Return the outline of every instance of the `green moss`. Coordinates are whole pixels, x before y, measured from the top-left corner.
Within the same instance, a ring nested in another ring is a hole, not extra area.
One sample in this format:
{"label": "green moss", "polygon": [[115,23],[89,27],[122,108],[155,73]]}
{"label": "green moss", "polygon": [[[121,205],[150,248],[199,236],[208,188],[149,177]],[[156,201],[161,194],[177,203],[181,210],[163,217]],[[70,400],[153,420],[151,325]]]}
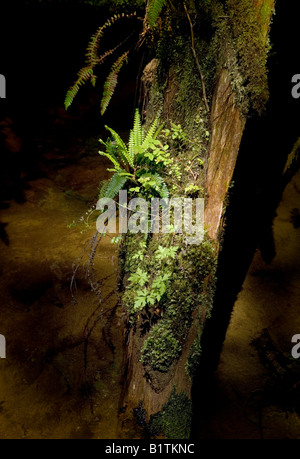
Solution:
{"label": "green moss", "polygon": [[142,356],[141,360],[144,366],[150,365],[152,369],[157,371],[166,372],[175,359],[179,356],[181,349],[180,343],[174,336],[172,329],[172,322],[164,320],[153,326],[151,333],[147,340],[145,340],[144,345],[141,351]]}
{"label": "green moss", "polygon": [[195,339],[190,351],[188,359],[185,366],[186,373],[187,373],[192,381],[194,377],[199,366],[201,354],[201,339],[202,329],[198,334],[197,338]]}
{"label": "green moss", "polygon": [[[253,0],[227,0],[221,14],[219,10],[215,17],[215,23],[216,33],[211,45],[210,55],[222,66],[227,67],[231,77],[231,84],[235,94],[235,100],[246,114],[250,108],[260,113],[264,110],[268,95],[267,59],[269,48],[269,41],[265,39],[263,32],[262,26],[257,17],[257,12],[254,7]],[[270,14],[270,10],[261,12],[265,16],[267,21]]]}
{"label": "green moss", "polygon": [[171,394],[167,403],[163,405],[161,411],[151,416],[148,426],[148,430],[152,437],[157,436],[162,434],[166,439],[188,439],[190,436],[190,431],[192,416],[192,403],[185,392],[176,393],[176,386],[173,386]]}
{"label": "green moss", "polygon": [[174,241],[180,248],[174,261],[172,279],[163,301],[160,305],[162,312],[159,323],[151,328],[141,351],[141,360],[144,365],[154,370],[164,372],[168,371],[173,362],[179,357],[183,346],[186,341],[193,318],[193,312],[196,308],[199,317],[208,317],[211,311],[214,294],[215,285],[216,259],[215,252],[209,240],[204,240],[199,246],[186,246],[179,242],[179,235]]}

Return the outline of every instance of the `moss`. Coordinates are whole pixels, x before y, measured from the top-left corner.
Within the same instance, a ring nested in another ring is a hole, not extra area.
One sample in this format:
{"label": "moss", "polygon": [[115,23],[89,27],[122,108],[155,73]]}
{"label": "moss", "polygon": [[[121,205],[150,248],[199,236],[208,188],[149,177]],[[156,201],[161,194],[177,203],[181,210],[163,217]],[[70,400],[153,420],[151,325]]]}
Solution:
{"label": "moss", "polygon": [[167,371],[175,359],[179,356],[181,349],[180,343],[174,336],[172,330],[172,321],[161,321],[152,328],[151,333],[147,340],[145,340],[144,345],[141,351],[142,356],[141,360],[144,366],[150,365],[152,369],[163,372]]}
{"label": "moss", "polygon": [[192,403],[185,392],[176,393],[176,386],[173,386],[173,388],[167,403],[163,405],[161,411],[151,416],[148,426],[148,431],[152,437],[162,435],[168,439],[188,439],[190,436],[190,431],[192,416]]}
{"label": "moss", "polygon": [[208,239],[198,246],[190,246],[180,245],[179,236],[176,243],[180,248],[174,262],[172,280],[164,299],[161,305],[162,313],[159,323],[151,328],[141,351],[141,360],[144,365],[156,371],[166,372],[172,364],[179,356],[187,337],[193,318],[193,312],[196,308],[199,317],[208,317],[211,311],[215,287],[216,257],[214,249]]}
{"label": "moss", "polygon": [[200,330],[196,339],[195,339],[190,351],[188,359],[185,366],[185,367],[186,372],[192,381],[194,377],[199,366],[201,354],[201,340],[202,330]]}
{"label": "moss", "polygon": [[[221,66],[227,67],[231,76],[231,82],[233,90],[235,94],[235,100],[241,107],[246,114],[250,108],[261,114],[264,109],[269,94],[268,87],[267,67],[266,65],[269,48],[269,42],[261,22],[257,17],[257,13],[252,0],[226,0],[222,13],[218,12],[215,17],[216,34],[212,43],[210,53]],[[268,11],[264,10],[260,13],[269,19],[271,12],[269,7]],[[266,24],[270,23],[267,19]],[[226,47],[223,43],[227,43]]]}

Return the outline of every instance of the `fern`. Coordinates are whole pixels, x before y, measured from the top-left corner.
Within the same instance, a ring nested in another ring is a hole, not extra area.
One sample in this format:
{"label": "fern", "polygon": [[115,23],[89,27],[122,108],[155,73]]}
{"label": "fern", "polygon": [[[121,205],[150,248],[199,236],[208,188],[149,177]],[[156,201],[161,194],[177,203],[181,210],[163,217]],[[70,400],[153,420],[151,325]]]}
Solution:
{"label": "fern", "polygon": [[100,182],[99,188],[98,199],[104,198],[106,195],[106,191],[109,184],[109,180],[104,180]]}
{"label": "fern", "polygon": [[115,168],[117,171],[121,170],[121,168],[120,164],[116,158],[112,155],[106,152],[99,151],[99,153],[101,156],[105,156],[106,157],[114,164]]}
{"label": "fern", "polygon": [[151,28],[154,26],[166,2],[166,0],[149,0],[148,5],[147,12],[147,16],[148,22]]}
{"label": "fern", "polygon": [[[141,18],[136,17],[136,12],[129,14],[116,14],[106,21],[96,32],[91,38],[86,51],[86,65],[77,74],[78,78],[77,79],[67,92],[64,103],[66,111],[70,107],[80,88],[80,87],[90,80],[94,87],[96,84],[96,75],[94,75],[94,68],[98,65],[102,64],[106,58],[114,53],[129,38],[127,38],[116,46],[99,55],[100,41],[106,30],[117,21],[124,18],[129,19],[134,17],[140,20]],[[117,59],[114,64],[104,86],[104,92],[101,104],[101,113],[104,113],[110,101],[116,86],[118,74],[129,53],[129,49]]]}
{"label": "fern", "polygon": [[169,193],[166,185],[161,176],[157,173],[153,173],[149,172],[142,174],[139,178],[139,182],[142,184],[146,191],[150,189],[150,188],[154,190],[159,194],[161,198],[166,199],[170,198],[169,197]]}
{"label": "fern", "polygon": [[100,26],[96,32],[92,37],[88,45],[86,53],[86,62],[88,66],[96,66],[99,62],[98,52],[99,53],[100,40],[104,34],[105,30],[115,23],[118,20],[125,18],[129,19],[136,16],[136,12],[129,14],[116,14],[107,20],[104,25]]}
{"label": "fern", "polygon": [[159,133],[162,128],[162,126],[160,126],[157,130],[157,128],[159,121],[159,115],[158,115],[150,127],[145,138],[144,138],[143,142],[141,146],[142,151],[145,151],[151,147],[149,146],[152,146],[154,141],[157,137]]}
{"label": "fern", "polygon": [[101,102],[101,115],[103,115],[106,110],[108,106],[117,84],[118,79],[118,75],[124,63],[126,62],[129,51],[127,51],[121,55],[115,62],[112,66],[111,70],[104,85],[103,96]]}
{"label": "fern", "polygon": [[[141,187],[146,192],[152,195],[153,191],[158,194],[161,198],[168,199],[169,193],[166,185],[163,179],[156,171],[158,166],[153,156],[149,161],[149,155],[147,149],[153,145],[161,127],[157,128],[158,122],[158,117],[153,121],[145,137],[144,129],[141,124],[141,120],[138,108],[135,112],[133,127],[130,132],[128,147],[124,142],[119,135],[111,127],[104,126],[110,133],[113,140],[109,139],[105,142],[100,139],[100,143],[106,147],[106,152],[99,151],[99,154],[109,159],[114,164],[114,169],[107,169],[115,173],[109,183],[104,185],[101,192],[101,197],[106,197],[113,198],[125,184],[129,180],[139,191]],[[122,168],[121,163],[122,162],[125,169]]]}
{"label": "fern", "polygon": [[95,77],[93,74],[93,69],[89,67],[83,67],[77,74],[78,78],[76,81],[67,92],[64,103],[66,111],[72,103],[79,90],[81,85],[85,84],[89,79],[91,79],[95,81]]}
{"label": "fern", "polygon": [[104,197],[113,199],[119,192],[123,187],[127,181],[129,176],[125,175],[124,175],[123,171],[119,171],[114,174],[105,188],[105,193],[103,196],[99,196],[100,199],[100,197]]}
{"label": "fern", "polygon": [[133,134],[134,139],[134,143],[136,147],[140,147],[142,144],[142,143],[144,136],[144,131],[141,125],[141,121],[138,108],[136,109],[134,117]]}
{"label": "fern", "polygon": [[116,144],[116,148],[121,161],[125,167],[128,165],[133,168],[134,167],[134,163],[133,159],[129,153],[127,147],[124,142],[118,134],[111,128],[107,126],[104,127],[111,133],[111,134]]}
{"label": "fern", "polygon": [[134,117],[134,122],[133,127],[130,132],[129,139],[128,149],[130,157],[134,160],[135,155],[140,152],[140,147],[141,147],[144,136],[143,130],[138,109],[136,109]]}

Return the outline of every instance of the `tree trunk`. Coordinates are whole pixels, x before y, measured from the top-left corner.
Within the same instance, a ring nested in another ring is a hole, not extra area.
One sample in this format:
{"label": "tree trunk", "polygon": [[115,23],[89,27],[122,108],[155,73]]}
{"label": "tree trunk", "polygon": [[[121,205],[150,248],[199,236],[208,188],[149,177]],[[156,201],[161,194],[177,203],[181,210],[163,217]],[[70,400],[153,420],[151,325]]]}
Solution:
{"label": "tree trunk", "polygon": [[[197,177],[197,182],[205,197],[205,224],[209,242],[217,259],[219,248],[219,237],[223,229],[222,225],[228,191],[234,170],[245,125],[248,111],[260,111],[267,98],[265,62],[266,58],[269,27],[275,0],[243,0],[239,2],[228,0],[223,8],[217,1],[211,2],[211,6],[200,8],[196,11],[191,2],[181,10],[166,10],[157,33],[160,43],[156,59],[147,66],[144,73],[144,84],[149,101],[144,102],[146,122],[151,122],[158,108],[162,109],[161,119],[166,122],[181,123],[190,140],[189,149],[193,142],[201,151],[204,167]],[[216,266],[212,263],[208,267],[202,282],[203,302],[199,302],[199,295],[189,311],[190,319],[182,343],[180,355],[172,362],[167,371],[158,371],[140,362],[142,348],[152,329],[145,334],[139,332],[143,322],[142,314],[136,317],[134,326],[130,323],[128,311],[124,307],[124,313],[126,324],[123,391],[120,403],[120,437],[150,435],[162,435],[169,438],[188,438],[190,415],[181,411],[191,398],[192,379],[185,369],[191,355],[191,349],[203,332],[210,310],[209,303],[213,301]],[[170,44],[168,37],[175,23],[178,27],[178,36],[170,38],[177,44]],[[176,427],[173,431],[165,427],[169,414]],[[209,131],[209,142],[205,141],[202,133]],[[160,427],[150,430],[154,420],[159,421],[155,425]],[[207,101],[203,96],[203,88],[207,93]],[[197,77],[198,83],[188,84]],[[180,48],[180,63],[176,62]],[[123,285],[126,289],[126,275],[123,280]],[[210,112],[206,113],[206,106],[210,105]],[[137,421],[134,428],[132,421]]]}

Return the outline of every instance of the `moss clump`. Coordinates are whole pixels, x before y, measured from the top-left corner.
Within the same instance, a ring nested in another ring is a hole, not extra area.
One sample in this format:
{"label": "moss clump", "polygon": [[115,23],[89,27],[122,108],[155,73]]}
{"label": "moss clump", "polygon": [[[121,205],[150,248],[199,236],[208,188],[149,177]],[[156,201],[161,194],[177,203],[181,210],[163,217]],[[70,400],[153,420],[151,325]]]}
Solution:
{"label": "moss clump", "polygon": [[149,338],[145,341],[141,352],[142,356],[141,360],[144,365],[150,365],[153,370],[164,372],[168,371],[170,366],[179,355],[181,350],[181,346],[178,340],[174,336],[172,329],[172,321],[160,321],[159,323],[153,326]]}
{"label": "moss clump", "polygon": [[166,439],[188,439],[190,436],[190,431],[192,416],[192,403],[185,392],[176,393],[176,386],[173,386],[168,402],[164,404],[160,412],[151,416],[148,426],[148,430],[151,436],[154,437],[162,434]]}

